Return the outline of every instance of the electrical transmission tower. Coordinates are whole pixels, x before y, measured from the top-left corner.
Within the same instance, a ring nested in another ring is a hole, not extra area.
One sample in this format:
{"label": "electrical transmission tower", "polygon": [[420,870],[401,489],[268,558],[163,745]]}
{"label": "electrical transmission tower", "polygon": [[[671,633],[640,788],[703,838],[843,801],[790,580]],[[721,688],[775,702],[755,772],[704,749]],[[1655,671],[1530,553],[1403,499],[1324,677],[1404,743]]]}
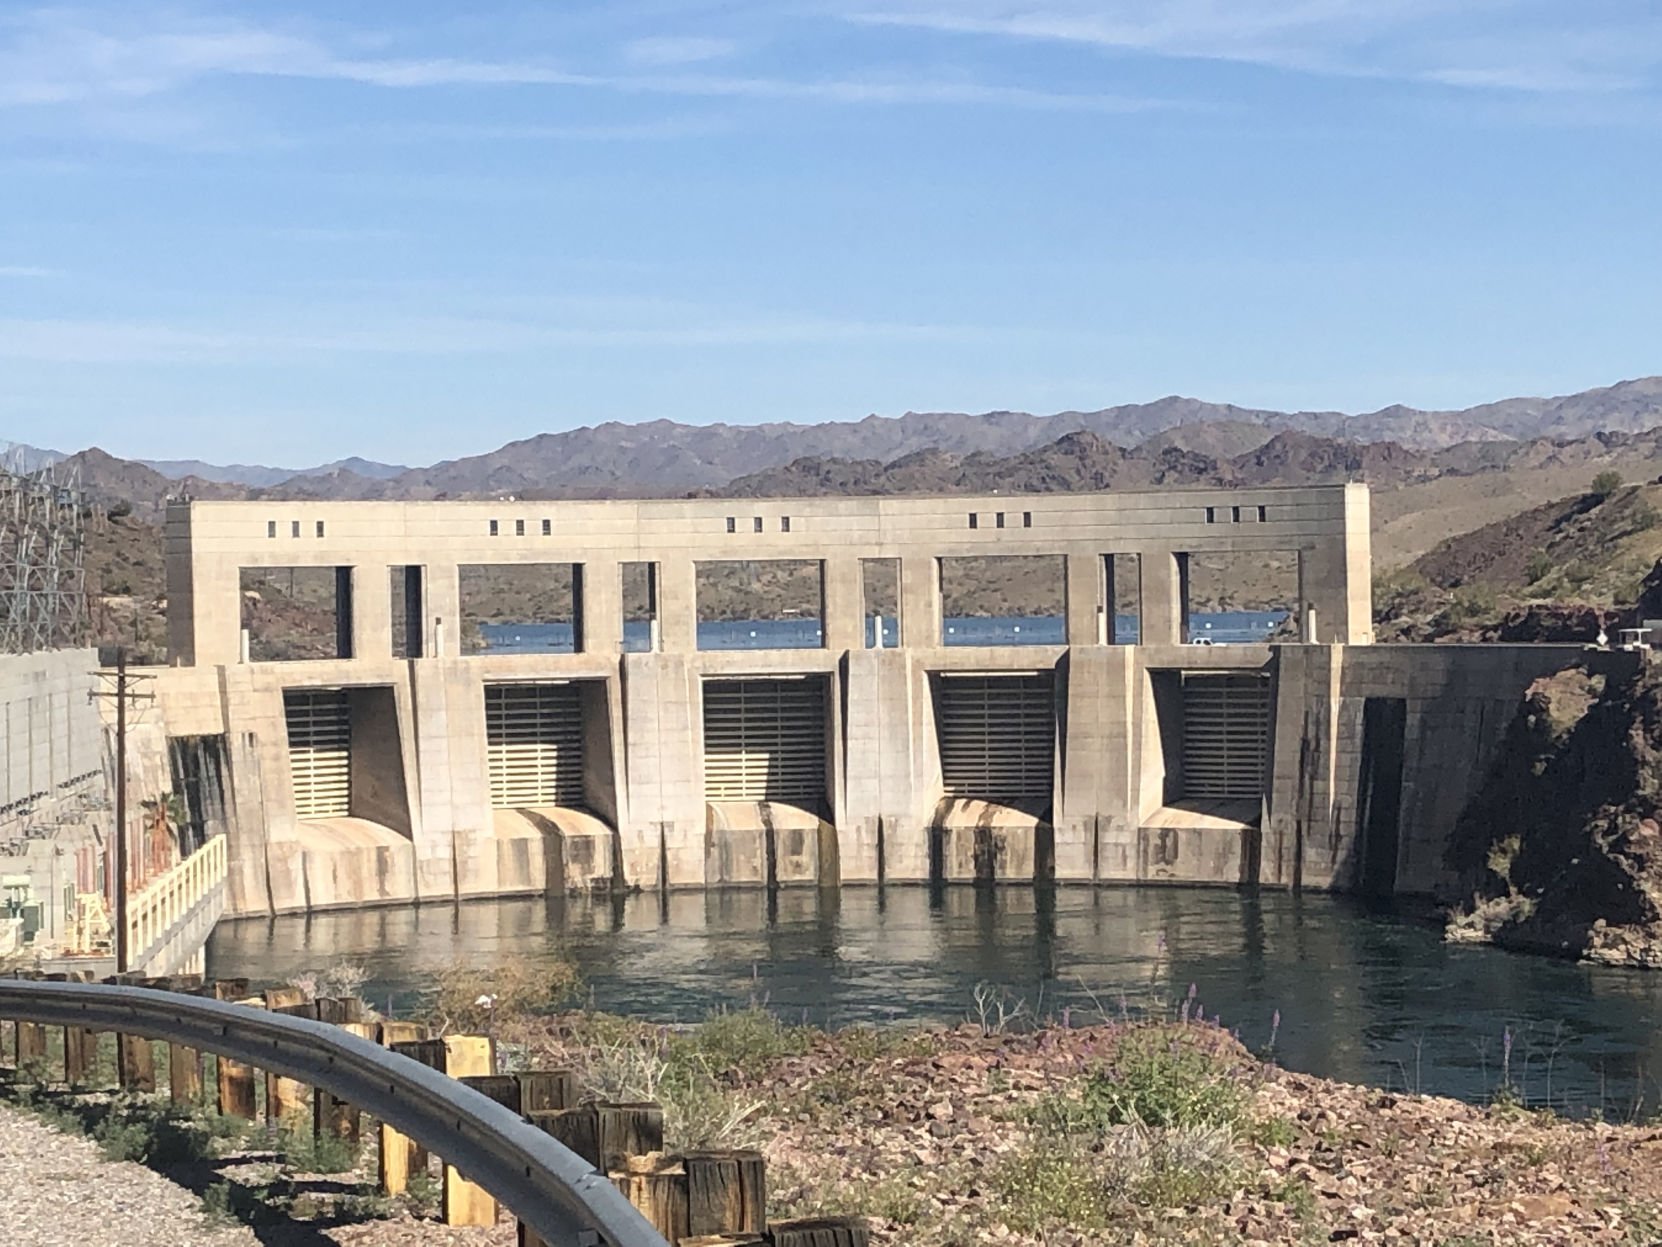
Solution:
{"label": "electrical transmission tower", "polygon": [[85,540],[83,521],[85,502],[76,468],[48,464],[30,473],[0,465],[0,653],[24,653],[87,645],[91,633],[84,564]]}

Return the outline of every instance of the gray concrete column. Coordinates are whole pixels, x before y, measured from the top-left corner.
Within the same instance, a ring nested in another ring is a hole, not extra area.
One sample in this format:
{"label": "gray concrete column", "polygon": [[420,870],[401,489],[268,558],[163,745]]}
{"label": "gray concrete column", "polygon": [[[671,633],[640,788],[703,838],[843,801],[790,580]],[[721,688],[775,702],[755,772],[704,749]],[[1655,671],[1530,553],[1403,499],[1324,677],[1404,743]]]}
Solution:
{"label": "gray concrete column", "polygon": [[1101,620],[1103,589],[1103,556],[1095,553],[1086,554],[1070,553],[1065,556],[1066,642],[1070,646],[1090,646],[1099,644],[1103,638],[1104,626]]}
{"label": "gray concrete column", "polygon": [[460,655],[460,618],[459,569],[456,563],[427,563],[423,571],[424,607],[424,654],[436,658],[453,658]]}
{"label": "gray concrete column", "polygon": [[1136,650],[1131,646],[1072,648],[1057,675],[1065,681],[1065,714],[1059,724],[1057,801],[1054,816],[1056,877],[1063,880],[1134,879],[1137,818],[1132,810],[1135,698],[1133,694]]}
{"label": "gray concrete column", "polygon": [[352,566],[350,581],[352,635],[351,633],[352,658],[374,660],[391,656],[391,575],[388,567],[369,564]]}
{"label": "gray concrete column", "polygon": [[915,648],[936,648],[942,645],[941,582],[940,560],[932,556],[909,556],[901,558],[901,645]]}
{"label": "gray concrete column", "polygon": [[698,612],[696,589],[696,565],[689,556],[661,559],[656,566],[658,628],[664,653],[690,654],[696,652]]}
{"label": "gray concrete column", "polygon": [[699,690],[685,653],[622,655],[622,701],[625,799],[619,822],[623,872],[628,886],[701,886],[705,880],[705,828],[707,820],[702,785],[702,738]]}
{"label": "gray concrete column", "polygon": [[821,561],[822,628],[825,647],[835,653],[864,648],[864,612],[862,570],[859,558],[852,555],[837,555]]}
{"label": "gray concrete column", "polygon": [[1141,588],[1140,644],[1181,644],[1187,641],[1186,566],[1187,555],[1163,551],[1144,552],[1140,560]]}
{"label": "gray concrete column", "polygon": [[580,646],[581,652],[614,655],[621,651],[622,639],[621,567],[617,561],[600,559],[577,565],[574,583],[577,599],[574,605],[574,613],[580,625]]}
{"label": "gray concrete column", "polygon": [[846,684],[844,737],[847,743],[844,796],[837,820],[841,877],[847,882],[871,882],[879,878],[879,843],[883,849],[885,879],[927,879],[927,809],[921,806],[913,763],[920,750],[915,734],[930,730],[929,715],[915,712],[912,664],[908,652],[900,649],[859,649],[848,652],[841,671]]}

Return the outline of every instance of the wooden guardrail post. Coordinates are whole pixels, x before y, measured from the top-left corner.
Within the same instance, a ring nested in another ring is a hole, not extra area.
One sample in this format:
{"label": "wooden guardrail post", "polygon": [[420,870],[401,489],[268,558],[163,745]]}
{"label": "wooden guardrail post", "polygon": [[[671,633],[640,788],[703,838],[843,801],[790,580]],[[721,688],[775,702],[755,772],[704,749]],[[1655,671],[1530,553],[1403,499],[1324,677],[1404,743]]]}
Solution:
{"label": "wooden guardrail post", "polygon": [[870,1240],[869,1230],[862,1220],[854,1218],[817,1218],[778,1223],[769,1226],[765,1241],[775,1247],[868,1247]]}
{"label": "wooden guardrail post", "polygon": [[[255,1071],[251,1066],[216,1054],[217,1107],[221,1116],[234,1117],[251,1122],[256,1120],[258,1115]],[[214,981],[204,992],[216,1000],[231,1001],[246,999],[250,990],[247,978]]]}
{"label": "wooden guardrail post", "polygon": [[[355,1145],[361,1142],[361,1113],[357,1108],[323,1088],[314,1088],[314,1135],[321,1138],[327,1135],[346,1140]],[[374,1039],[377,1031],[375,1024],[360,1022],[339,1023],[340,1029],[366,1039]]]}
{"label": "wooden guardrail post", "polygon": [[562,1069],[522,1072],[512,1075],[520,1085],[520,1103],[517,1111],[527,1115],[536,1112],[561,1110],[575,1106],[578,1101],[577,1083],[574,1070]]}
{"label": "wooden guardrail post", "polygon": [[64,1048],[65,1083],[72,1088],[82,1088],[91,1086],[96,1076],[98,1033],[90,1029],[79,1027],[64,1027]]}
{"label": "wooden guardrail post", "polygon": [[[405,1136],[383,1122],[379,1128],[379,1157],[378,1176],[380,1191],[388,1196],[403,1194],[407,1189],[411,1171],[426,1172],[426,1153]],[[383,1021],[380,1026],[380,1041],[394,1051],[409,1056],[408,1046],[425,1041],[426,1026],[411,1022]],[[442,1060],[442,1042],[437,1048],[438,1058]]]}
{"label": "wooden guardrail post", "polygon": [[[466,1180],[454,1166],[447,1163],[443,1166],[442,1211],[444,1223],[450,1226],[491,1226],[496,1223],[496,1200],[482,1188]],[[477,1036],[448,1036],[443,1041],[445,1056],[445,1072],[457,1078],[492,1074],[494,1069],[494,1047],[491,1039]]]}
{"label": "wooden guardrail post", "polygon": [[46,1028],[40,1024],[18,1021],[15,1025],[15,1063],[18,1070],[23,1071],[32,1066],[38,1067],[44,1063],[46,1056]]}
{"label": "wooden guardrail post", "polygon": [[[307,1087],[303,1082],[267,1071],[264,1076],[266,1101],[265,1118],[268,1123],[282,1125],[302,1116],[307,1110]],[[316,1019],[319,1013],[314,1003],[306,1001],[304,991],[295,987],[265,989],[263,996],[266,1008],[272,1012]]]}
{"label": "wooden guardrail post", "polygon": [[153,1093],[156,1088],[154,1053],[152,1042],[146,1038],[125,1034],[117,1034],[117,1045],[118,1081],[123,1090],[136,1092]]}
{"label": "wooden guardrail post", "polygon": [[766,1194],[765,1163],[760,1151],[703,1151],[686,1154],[680,1158],[687,1177],[689,1216],[688,1236],[701,1236],[725,1233],[760,1233],[766,1226]]}

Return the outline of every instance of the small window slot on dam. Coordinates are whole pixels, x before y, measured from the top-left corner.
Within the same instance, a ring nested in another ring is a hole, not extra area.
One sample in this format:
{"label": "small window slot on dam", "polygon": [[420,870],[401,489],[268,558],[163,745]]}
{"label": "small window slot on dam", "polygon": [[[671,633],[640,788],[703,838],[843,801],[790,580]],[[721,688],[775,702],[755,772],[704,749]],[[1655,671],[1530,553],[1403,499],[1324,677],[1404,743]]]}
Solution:
{"label": "small window slot on dam", "polygon": [[935,680],[935,705],[943,794],[931,831],[931,875],[945,881],[1019,880],[1048,877],[1052,869],[1053,832],[1050,821],[1053,798],[1056,713],[1054,674],[1047,672],[1001,675],[941,673]]}
{"label": "small window slot on dam", "polygon": [[708,679],[703,684],[704,784],[707,814],[706,867],[711,882],[750,884],[809,883],[835,879],[836,837],[829,816],[830,765],[826,678],[816,675],[798,678]]}

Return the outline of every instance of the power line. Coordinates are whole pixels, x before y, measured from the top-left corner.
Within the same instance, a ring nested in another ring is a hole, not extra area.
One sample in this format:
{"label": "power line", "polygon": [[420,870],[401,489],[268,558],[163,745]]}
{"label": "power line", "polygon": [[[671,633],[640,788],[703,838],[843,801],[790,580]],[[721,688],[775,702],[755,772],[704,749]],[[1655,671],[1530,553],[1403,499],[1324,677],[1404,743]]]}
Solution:
{"label": "power line", "polygon": [[88,696],[94,700],[113,700],[116,710],[115,755],[115,875],[114,886],[115,910],[113,942],[116,974],[126,973],[129,967],[127,912],[128,847],[126,763],[127,714],[129,705],[154,701],[154,693],[135,691],[133,687],[154,680],[154,675],[131,675],[127,666],[127,649],[118,646],[114,671],[101,670],[93,674],[108,685],[104,689],[91,691]]}

